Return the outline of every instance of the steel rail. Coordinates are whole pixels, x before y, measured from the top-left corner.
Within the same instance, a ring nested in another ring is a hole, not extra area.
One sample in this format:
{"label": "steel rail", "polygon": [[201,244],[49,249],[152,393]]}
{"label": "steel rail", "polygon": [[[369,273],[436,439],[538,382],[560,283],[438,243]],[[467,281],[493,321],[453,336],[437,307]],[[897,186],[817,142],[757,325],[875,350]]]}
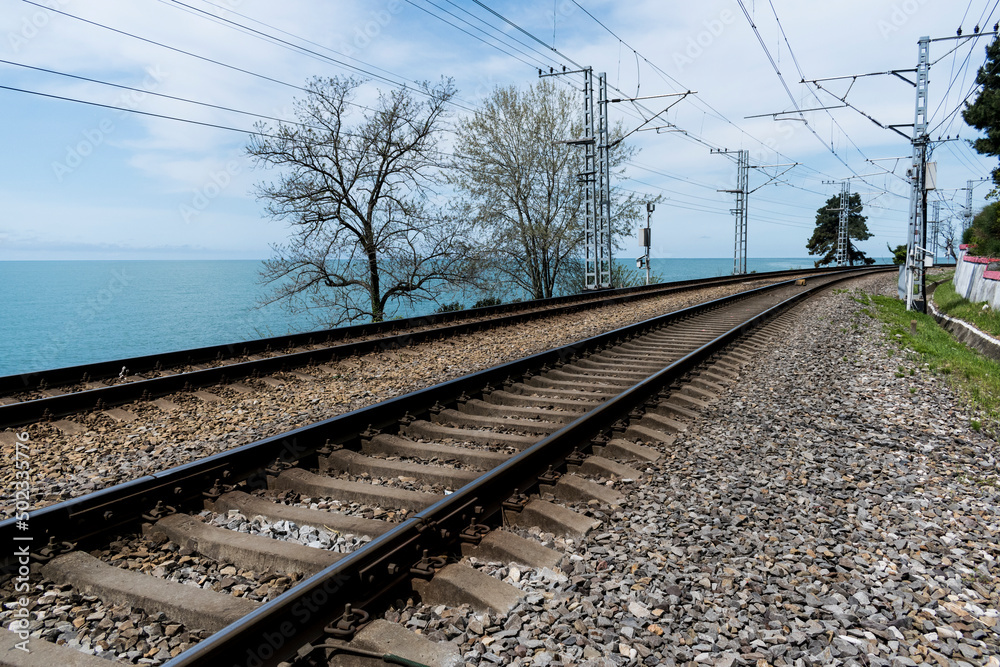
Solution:
{"label": "steel rail", "polygon": [[[722,344],[777,310],[773,307],[677,361],[580,418],[520,454],[516,458],[483,475],[480,479],[424,510],[380,538],[335,565],[319,573],[171,661],[169,666],[225,664],[251,650],[261,665],[278,665],[280,656],[290,657],[301,644],[323,635],[324,626],[339,615],[326,604],[333,595],[363,601],[400,581],[389,572],[408,569],[407,552],[415,562],[424,548],[440,553],[474,518],[478,522],[499,511],[502,501],[512,493],[531,489],[536,483],[519,467],[528,461],[539,464],[536,474],[561,463],[566,454],[606,430],[667,383],[702,362]],[[438,402],[452,403],[464,394],[474,395],[547,364],[563,363],[582,352],[617,343],[680,320],[786,286],[792,281],[759,288],[667,314],[377,404],[85,496],[31,512],[30,520],[32,552],[37,552],[47,538],[70,541],[85,540],[128,526],[134,527],[158,501],[179,507],[197,505],[215,480],[248,481],[250,487],[267,484],[265,466],[272,461],[307,461],[328,445],[354,442],[367,427],[383,428],[397,423],[401,414],[421,415]],[[788,305],[832,284],[858,275],[856,270],[783,301]],[[25,534],[15,529],[17,517],[0,522],[0,534],[10,541],[15,535],[24,540]],[[340,567],[358,563],[365,569],[351,574]]]}
{"label": "steel rail", "polygon": [[403,319],[349,326],[141,356],[5,376],[0,376],[0,395],[74,384],[89,381],[117,378],[123,366],[131,373],[158,371],[168,368],[217,361],[289,348],[371,336],[381,337],[400,331],[408,331],[436,325],[506,315],[545,316],[592,306],[605,305],[698,288],[792,275],[833,273],[836,269],[823,268],[795,270],[691,280],[557,297],[418,316]]}
{"label": "steel rail", "polygon": [[[228,485],[246,480],[252,489],[266,486],[265,467],[277,461],[288,463],[308,459],[327,444],[347,444],[368,427],[379,429],[395,424],[404,413],[416,416],[426,413],[435,403],[450,404],[461,396],[481,393],[485,387],[502,385],[504,381],[544,367],[559,364],[578,354],[742,300],[788,285],[788,281],[750,290],[661,315],[566,345],[512,361],[253,442],[191,462],[33,511],[30,516],[33,537],[43,542],[53,538],[59,541],[77,542],[141,522],[141,515],[159,503],[178,507],[201,501],[203,492],[219,480]],[[14,519],[0,520],[0,540],[11,540],[18,533]]]}
{"label": "steel rail", "polygon": [[[615,343],[696,315],[788,285],[789,281],[750,290],[661,315],[566,345],[512,361],[247,444],[194,461],[30,512],[33,549],[52,539],[69,542],[83,541],[140,522],[142,515],[158,503],[178,507],[200,502],[204,491],[219,481],[229,485],[245,480],[252,489],[266,486],[265,468],[275,462],[287,463],[307,461],[326,445],[349,443],[368,427],[380,429],[397,423],[402,414],[423,415],[436,403],[451,404],[464,394],[471,396],[547,365],[556,365],[584,352]],[[15,517],[0,521],[0,539],[12,543],[15,536],[20,536]],[[0,556],[0,567],[10,565],[9,553]],[[856,271],[847,272],[847,278],[856,275]]]}
{"label": "steel rail", "polygon": [[[609,291],[609,296],[601,300],[560,306],[556,309],[519,312],[490,319],[456,324],[334,345],[317,350],[308,350],[255,360],[246,361],[90,389],[0,406],[0,429],[14,427],[42,420],[67,416],[94,409],[103,409],[139,400],[144,400],[257,375],[274,373],[291,368],[327,363],[353,355],[395,349],[441,336],[453,336],[490,327],[499,327],[537,318],[570,312],[599,304],[608,305],[651,296],[691,290],[706,283],[700,281],[661,284],[658,291],[651,290],[652,286]],[[339,333],[344,337],[374,335],[378,331],[389,332],[415,320],[426,320],[432,323],[454,319],[454,313],[444,313],[431,316],[330,330],[329,336]],[[95,365],[57,369],[50,372],[60,377],[69,372],[78,373],[85,368],[126,365],[134,360],[119,360]],[[747,276],[730,277],[710,285],[747,281]],[[509,308],[511,304],[460,312],[485,311]],[[580,299],[579,294],[545,301]],[[209,352],[221,348],[217,346],[187,352]],[[263,339],[238,345],[275,341],[280,339]],[[776,272],[799,275],[811,270]],[[137,358],[144,364],[159,356]],[[308,334],[297,334],[282,339],[300,338]],[[821,275],[837,273],[822,268]],[[3,381],[17,376],[7,376]],[[168,355],[183,355],[179,352]]]}
{"label": "steel rail", "polygon": [[849,277],[845,276],[796,294],[736,326],[597,407],[409,519],[240,620],[218,632],[166,663],[163,667],[201,667],[224,664],[253,664],[262,667],[278,667],[305,645],[322,640],[329,624],[341,615],[337,612],[347,602],[359,608],[386,590],[398,585],[409,577],[409,567],[425,549],[433,554],[454,553],[457,536],[472,521],[480,523],[502,510],[503,500],[513,494],[529,490],[538,485],[536,476],[552,467],[557,469],[571,452],[588,444],[667,387],[751,330],[816,292]]}

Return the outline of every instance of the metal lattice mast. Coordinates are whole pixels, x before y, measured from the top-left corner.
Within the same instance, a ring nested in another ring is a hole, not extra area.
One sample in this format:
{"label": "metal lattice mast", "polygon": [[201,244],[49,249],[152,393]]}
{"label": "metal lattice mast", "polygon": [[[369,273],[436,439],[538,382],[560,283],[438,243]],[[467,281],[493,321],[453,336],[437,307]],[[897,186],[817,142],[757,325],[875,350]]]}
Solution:
{"label": "metal lattice mast", "polygon": [[972,216],[973,180],[967,180],[967,186],[966,205],[963,219],[963,233],[971,226]]}
{"label": "metal lattice mast", "polygon": [[848,229],[849,223],[850,201],[850,184],[849,180],[844,180],[841,185],[839,216],[838,236],[836,262],[838,266],[842,267],[847,266],[851,263],[849,252],[849,233]]}
{"label": "metal lattice mast", "polygon": [[924,310],[925,296],[923,251],[922,246],[926,246],[926,201],[925,174],[929,139],[927,133],[927,114],[929,71],[929,50],[930,36],[924,36],[918,40],[918,61],[916,81],[916,100],[915,117],[912,142],[913,146],[913,154],[911,174],[913,189],[911,194],[906,267],[906,310]]}
{"label": "metal lattice mast", "polygon": [[741,275],[746,273],[747,223],[747,210],[749,159],[749,150],[742,150],[734,151],[730,150],[712,149],[711,154],[737,154],[737,188],[718,191],[736,195],[736,206],[731,210],[735,218],[733,275]]}
{"label": "metal lattice mast", "polygon": [[598,211],[596,203],[597,177],[597,164],[595,128],[593,70],[589,67],[584,70],[584,139],[583,144],[585,152],[584,171],[579,177],[584,187],[585,213],[585,272],[587,289],[593,289],[599,285],[599,264]]}
{"label": "metal lattice mast", "polygon": [[734,263],[733,275],[739,275],[746,274],[747,244],[747,206],[749,159],[749,150],[739,150],[738,155],[738,185],[736,191],[736,207],[733,211],[735,218]]}
{"label": "metal lattice mast", "polygon": [[598,106],[599,114],[597,128],[597,160],[596,199],[597,207],[596,224],[597,275],[596,288],[611,288],[612,241],[610,201],[610,158],[607,80],[606,73],[599,73],[598,78]]}
{"label": "metal lattice mast", "polygon": [[581,69],[543,72],[539,70],[539,77],[571,75],[580,73],[584,75],[583,127],[584,137],[560,142],[575,146],[582,145],[585,151],[584,168],[577,177],[584,193],[584,262],[586,289],[611,288],[612,242],[610,207],[610,178],[608,104],[606,74],[598,74],[599,99],[595,110],[595,84],[592,67]]}
{"label": "metal lattice mast", "polygon": [[938,253],[939,245],[940,215],[940,200],[935,200],[932,205],[932,212],[933,210],[931,231],[929,238],[930,243],[928,247],[931,251],[931,255],[936,259]]}
{"label": "metal lattice mast", "polygon": [[966,204],[963,213],[962,232],[971,227],[973,219],[973,190],[978,185],[987,182],[993,182],[991,177],[968,180],[966,189]]}

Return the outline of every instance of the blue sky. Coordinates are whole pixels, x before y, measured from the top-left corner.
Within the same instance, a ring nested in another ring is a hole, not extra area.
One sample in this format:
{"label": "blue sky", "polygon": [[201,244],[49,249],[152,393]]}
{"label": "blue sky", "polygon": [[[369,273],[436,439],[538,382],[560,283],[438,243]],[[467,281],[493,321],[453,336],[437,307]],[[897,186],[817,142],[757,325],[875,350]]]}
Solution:
{"label": "blue sky", "polygon": [[[652,217],[654,257],[727,257],[733,248],[732,195],[716,191],[735,187],[735,165],[709,148],[750,149],[754,164],[801,163],[749,199],[749,255],[755,257],[804,256],[816,210],[841,187],[823,182],[860,174],[851,189],[861,193],[875,238],[861,247],[876,256],[906,240],[909,142],[847,108],[806,113],[808,123],[755,116],[793,109],[775,66],[801,109],[842,104],[799,80],[816,78],[914,68],[919,36],[943,37],[1000,19],[994,0],[959,2],[940,0],[810,2],[743,0],[760,39],[737,2],[566,0],[526,2],[483,0],[485,4],[546,44],[542,46],[469,0],[388,0],[273,3],[260,0],[46,0],[41,6],[17,0],[0,0],[0,56],[2,60],[290,120],[292,103],[307,77],[351,74],[341,65],[268,42],[196,10],[241,23],[335,59],[357,58],[397,82],[454,77],[462,105],[473,108],[495,85],[529,85],[537,79],[537,63],[568,58],[607,73],[616,97],[698,91],[668,111],[665,119],[687,133],[638,132],[630,138],[641,150],[621,187],[665,198]],[[4,120],[0,127],[0,259],[131,259],[262,258],[288,233],[283,223],[265,218],[253,184],[276,175],[253,167],[244,154],[247,134],[0,89]],[[0,85],[246,130],[253,127],[253,117],[113,88],[1,63]],[[930,109],[933,134],[976,137],[953,112],[969,92],[988,39],[943,42],[931,45]],[[962,142],[948,142],[935,149],[943,219],[961,212],[967,180],[985,177],[996,161],[978,156]],[[913,123],[914,88],[894,76],[858,78],[846,99],[883,124]],[[499,42],[527,64],[442,22],[443,8],[496,35]],[[649,99],[642,110],[623,103],[611,106],[612,118],[633,129],[663,101]],[[752,170],[749,187],[759,187],[784,167]],[[164,47],[183,50],[254,73],[237,72]],[[66,13],[155,42],[143,41],[59,13]],[[850,81],[823,84],[843,96]],[[974,190],[976,206],[982,206],[987,184]]]}

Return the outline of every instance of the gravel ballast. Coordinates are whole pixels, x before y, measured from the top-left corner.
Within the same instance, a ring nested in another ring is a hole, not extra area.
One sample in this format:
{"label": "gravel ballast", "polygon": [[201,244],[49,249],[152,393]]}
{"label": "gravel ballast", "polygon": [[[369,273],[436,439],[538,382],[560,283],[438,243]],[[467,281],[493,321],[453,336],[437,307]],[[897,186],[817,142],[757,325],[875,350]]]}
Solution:
{"label": "gravel ballast", "polygon": [[[579,544],[541,535],[544,543],[566,553],[559,573],[488,564],[482,566],[529,593],[524,602],[506,617],[420,606],[394,610],[389,614],[433,637],[458,643],[467,664],[692,665],[941,665],[998,667],[1000,646],[997,448],[992,438],[968,428],[970,417],[944,383],[902,356],[847,292],[810,301],[781,343],[743,368],[738,380],[634,482],[617,485],[627,498],[620,509],[592,512],[605,522]],[[868,289],[893,294],[894,282],[882,278],[865,281]]]}
{"label": "gravel ballast", "polygon": [[[996,441],[968,427],[972,417],[943,381],[904,356],[848,292],[839,291],[808,302],[779,342],[744,366],[737,380],[652,463],[635,464],[643,476],[614,484],[626,498],[619,508],[576,507],[604,522],[583,540],[569,540],[533,531],[521,531],[566,554],[557,571],[489,563],[473,564],[527,592],[524,601],[507,615],[478,614],[464,607],[412,605],[391,610],[386,617],[435,640],[455,642],[468,665],[796,665],[940,665],[1000,667],[999,485]],[[93,600],[51,591],[32,633],[79,643],[87,625],[127,619],[132,610],[95,610]],[[198,637],[167,637],[166,625],[142,630],[157,641],[110,650],[134,661],[158,662]],[[881,277],[864,280],[864,289],[893,295],[895,281]]]}
{"label": "gravel ballast", "polygon": [[[305,380],[290,372],[240,382],[250,393],[227,387],[207,387],[219,400],[203,401],[190,391],[165,397],[178,408],[168,413],[147,401],[122,406],[138,419],[120,423],[100,410],[70,418],[86,430],[76,435],[67,435],[50,423],[40,422],[15,430],[28,433],[32,474],[32,510],[137,478],[461,376],[689,306],[768,284],[768,280],[750,280],[736,285],[713,287],[631,303],[582,311],[388,351],[344,359],[328,365],[332,372],[314,368],[298,369],[315,380]],[[6,488],[14,488],[15,466],[0,466],[0,480]],[[11,517],[15,511],[12,493],[0,503],[0,519]],[[14,445],[5,441],[0,448],[5,461],[15,460]]]}

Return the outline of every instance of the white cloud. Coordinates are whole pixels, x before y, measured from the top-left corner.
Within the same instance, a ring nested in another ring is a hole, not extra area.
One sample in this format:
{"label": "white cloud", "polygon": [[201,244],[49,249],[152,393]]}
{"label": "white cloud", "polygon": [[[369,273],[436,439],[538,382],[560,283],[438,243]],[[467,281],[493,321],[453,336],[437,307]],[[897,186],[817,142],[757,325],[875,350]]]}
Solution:
{"label": "white cloud", "polygon": [[[662,208],[664,251],[677,256],[727,256],[732,248],[731,196],[713,192],[735,183],[733,164],[691,136],[721,147],[750,149],[758,161],[803,163],[785,177],[788,185],[767,185],[750,198],[750,251],[757,256],[803,255],[815,211],[839,187],[821,181],[879,171],[863,159],[907,155],[909,143],[848,108],[808,113],[810,131],[800,121],[744,117],[790,110],[793,106],[738,4],[730,0],[700,2],[581,0],[581,4],[639,52],[635,54],[568,1],[552,3],[488,3],[545,43],[545,47],[476,7],[460,2],[454,13],[474,24],[480,15],[526,45],[505,44],[529,53],[527,66],[400,0],[270,3],[263,0],[225,0],[235,11],[260,20],[259,24],[194,0],[190,4],[284,39],[335,59],[327,46],[368,62],[373,73],[404,80],[433,80],[454,75],[463,104],[474,105],[496,85],[528,85],[537,78],[535,59],[558,58],[550,47],[607,75],[621,96],[662,94],[689,88],[699,93],[670,110],[665,118],[690,134],[639,132],[631,137],[643,150],[638,162],[683,180],[633,169],[628,188],[669,197]],[[251,171],[242,153],[244,134],[4,92],[8,151],[2,164],[7,237],[0,238],[0,253],[16,257],[18,237],[37,232],[36,249],[60,242],[111,244],[126,232],[136,248],[168,243],[176,247],[227,248],[226,232],[247,250],[264,248],[281,233],[277,225],[259,221],[261,206],[252,200],[252,184],[268,174]],[[26,4],[8,1],[0,20],[0,58],[287,119],[298,91]],[[804,3],[773,0],[798,63],[797,67],[767,3],[745,3],[800,108],[840,104],[799,84],[799,66],[807,79],[914,67],[918,36],[953,34],[963,8],[931,1]],[[52,7],[298,87],[312,76],[348,73],[322,56],[307,56],[168,3],[48,0]],[[238,128],[251,128],[252,118],[0,65],[7,85]],[[958,105],[967,92],[986,41],[945,56],[953,42],[934,43],[930,105],[935,111],[954,75],[959,75],[933,122]],[[913,121],[913,88],[895,76],[858,79],[847,99],[883,124]],[[965,201],[953,190],[989,171],[992,163],[955,144],[937,152],[943,196]],[[870,209],[870,224],[880,235],[869,244],[871,253],[901,241],[906,227],[906,201],[883,195],[891,210]],[[625,103],[612,105],[611,115],[630,129],[664,107],[668,100],[646,100],[641,110]],[[68,152],[92,139],[108,122],[113,124],[80,167],[58,179],[52,165],[73,158]],[[222,187],[217,182],[233,160],[240,165]],[[867,177],[871,185],[898,184],[898,178]],[[829,82],[828,88],[842,95],[850,82]],[[25,142],[22,128],[44,126]],[[967,34],[983,8],[972,7]],[[960,69],[970,49],[972,69]],[[953,135],[962,125],[960,119],[948,127]],[[766,179],[755,172],[750,187]],[[184,205],[196,212],[185,220]],[[847,166],[830,153],[831,144]]]}

